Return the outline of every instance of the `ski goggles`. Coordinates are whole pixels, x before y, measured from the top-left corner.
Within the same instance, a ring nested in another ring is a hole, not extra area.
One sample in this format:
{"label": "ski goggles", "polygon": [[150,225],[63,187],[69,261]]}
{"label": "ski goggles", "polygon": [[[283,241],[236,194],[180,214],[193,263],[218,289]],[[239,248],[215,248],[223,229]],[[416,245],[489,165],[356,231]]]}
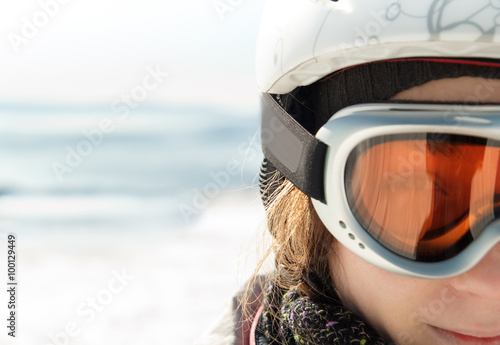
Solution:
{"label": "ski goggles", "polygon": [[272,133],[262,137],[265,157],[300,189],[312,198],[313,205],[323,223],[339,242],[364,259],[384,269],[408,276],[426,278],[444,278],[462,273],[474,266],[500,239],[500,106],[485,105],[469,107],[454,105],[416,104],[367,104],[348,107],[338,112],[313,136],[304,129],[269,96],[263,95],[263,130]]}

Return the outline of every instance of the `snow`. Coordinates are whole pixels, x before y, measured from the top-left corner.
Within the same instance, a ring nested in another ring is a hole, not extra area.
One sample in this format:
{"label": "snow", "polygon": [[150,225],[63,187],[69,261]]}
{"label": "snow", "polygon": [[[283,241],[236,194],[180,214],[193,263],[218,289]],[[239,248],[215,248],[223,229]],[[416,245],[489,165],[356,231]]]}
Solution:
{"label": "snow", "polygon": [[[80,227],[69,232],[57,228],[23,236],[22,231],[17,229],[18,271],[18,336],[12,344],[74,345],[87,344],[126,345],[131,344],[191,344],[219,316],[234,290],[249,278],[257,262],[257,242],[262,231],[263,210],[256,189],[239,192],[228,192],[211,204],[201,218],[187,229],[180,231],[168,231],[140,229],[117,236],[115,231],[107,233],[102,229]],[[0,263],[6,256],[6,235],[0,242]],[[7,294],[1,294],[0,306],[6,306]],[[7,339],[5,330],[0,338]]]}

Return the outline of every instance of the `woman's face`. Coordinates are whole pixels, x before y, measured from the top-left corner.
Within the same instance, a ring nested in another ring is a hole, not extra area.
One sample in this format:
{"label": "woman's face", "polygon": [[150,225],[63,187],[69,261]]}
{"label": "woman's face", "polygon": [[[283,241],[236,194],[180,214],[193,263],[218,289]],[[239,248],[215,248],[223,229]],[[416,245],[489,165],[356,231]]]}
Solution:
{"label": "woman's face", "polygon": [[[404,277],[380,269],[366,262],[352,253],[340,244],[336,244],[334,252],[330,257],[330,265],[336,286],[341,297],[347,305],[364,316],[380,332],[387,335],[397,344],[403,345],[476,344],[500,344],[500,244],[496,245],[477,265],[467,272],[456,277],[438,280],[428,280]],[[453,79],[445,79],[434,81],[403,91],[391,99],[398,100],[468,103],[500,103],[500,81],[469,77]]]}

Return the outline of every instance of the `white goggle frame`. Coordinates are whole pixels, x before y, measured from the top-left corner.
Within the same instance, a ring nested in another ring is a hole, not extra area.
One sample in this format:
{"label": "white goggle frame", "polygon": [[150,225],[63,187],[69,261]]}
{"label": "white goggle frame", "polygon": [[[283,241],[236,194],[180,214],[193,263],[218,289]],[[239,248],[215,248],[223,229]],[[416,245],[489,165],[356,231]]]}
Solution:
{"label": "white goggle frame", "polygon": [[350,154],[357,145],[366,140],[377,136],[408,133],[440,133],[473,136],[500,141],[500,106],[486,105],[473,106],[418,104],[369,104],[352,106],[338,111],[318,132],[316,137],[327,146],[324,171],[324,200],[311,199],[321,220],[338,241],[363,259],[383,269],[406,276],[422,278],[443,278],[455,276],[466,271],[476,265],[500,239],[500,219],[492,221],[481,234],[461,252],[452,258],[438,262],[417,262],[394,253],[375,240],[358,222],[349,206],[346,194],[344,179],[346,163]]}

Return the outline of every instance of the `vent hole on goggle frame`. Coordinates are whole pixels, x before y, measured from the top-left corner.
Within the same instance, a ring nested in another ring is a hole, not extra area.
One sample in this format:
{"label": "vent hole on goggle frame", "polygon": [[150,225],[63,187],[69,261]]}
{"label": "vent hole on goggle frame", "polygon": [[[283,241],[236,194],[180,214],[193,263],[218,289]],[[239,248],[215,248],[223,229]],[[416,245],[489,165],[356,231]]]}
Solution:
{"label": "vent hole on goggle frame", "polygon": [[339,224],[343,229],[346,229],[347,227],[347,225],[342,221],[340,221]]}
{"label": "vent hole on goggle frame", "polygon": [[351,232],[348,236],[353,240],[355,240],[355,237]]}
{"label": "vent hole on goggle frame", "polygon": [[365,245],[361,243],[359,243],[359,247],[362,249],[365,249]]}

